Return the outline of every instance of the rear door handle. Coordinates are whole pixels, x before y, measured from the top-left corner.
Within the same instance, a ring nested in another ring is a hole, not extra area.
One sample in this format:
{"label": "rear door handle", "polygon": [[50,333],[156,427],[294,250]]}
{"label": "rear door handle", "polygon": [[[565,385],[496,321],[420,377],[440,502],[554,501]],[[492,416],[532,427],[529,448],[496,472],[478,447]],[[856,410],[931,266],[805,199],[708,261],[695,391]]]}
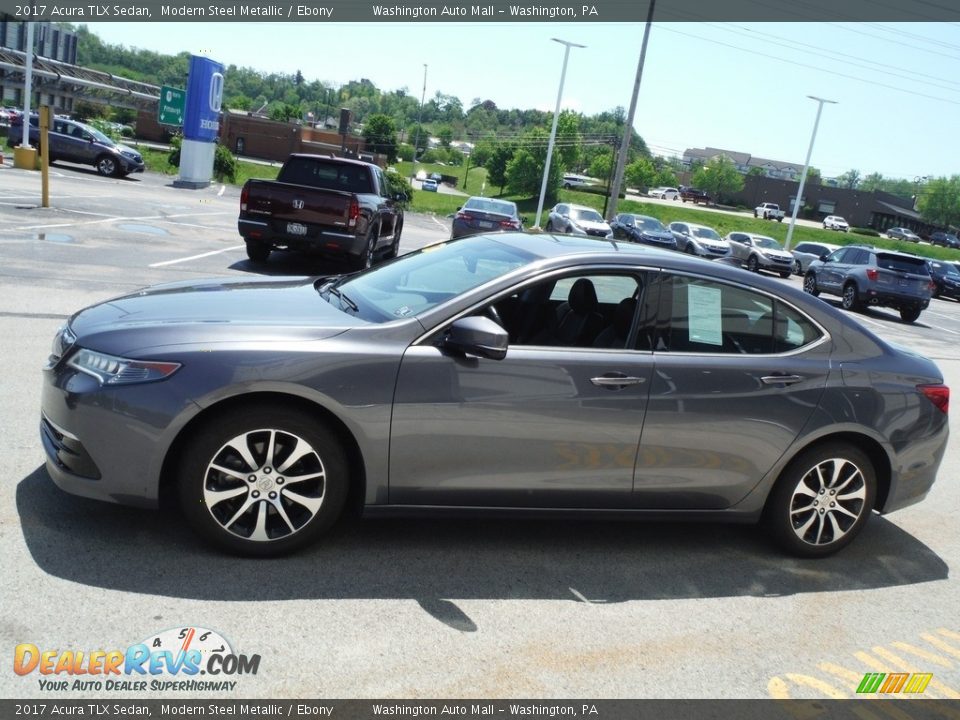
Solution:
{"label": "rear door handle", "polygon": [[591,381],[595,386],[616,389],[622,387],[641,384],[645,382],[645,378],[628,376],[620,374],[608,374],[606,375],[592,378]]}
{"label": "rear door handle", "polygon": [[796,375],[775,375],[771,376],[767,376],[761,377],[761,381],[765,384],[772,385],[791,385],[803,381],[803,377]]}

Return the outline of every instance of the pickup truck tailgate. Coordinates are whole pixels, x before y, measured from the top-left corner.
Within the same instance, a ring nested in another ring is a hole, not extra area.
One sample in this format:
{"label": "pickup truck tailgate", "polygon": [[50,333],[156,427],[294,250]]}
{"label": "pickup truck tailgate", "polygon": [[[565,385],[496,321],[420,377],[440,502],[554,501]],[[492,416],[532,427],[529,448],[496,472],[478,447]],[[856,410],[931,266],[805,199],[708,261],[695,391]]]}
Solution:
{"label": "pickup truck tailgate", "polygon": [[269,222],[274,232],[307,235],[310,229],[333,228],[347,230],[350,226],[350,212],[354,199],[353,193],[330,190],[315,192],[301,186],[277,182],[249,181],[245,217]]}

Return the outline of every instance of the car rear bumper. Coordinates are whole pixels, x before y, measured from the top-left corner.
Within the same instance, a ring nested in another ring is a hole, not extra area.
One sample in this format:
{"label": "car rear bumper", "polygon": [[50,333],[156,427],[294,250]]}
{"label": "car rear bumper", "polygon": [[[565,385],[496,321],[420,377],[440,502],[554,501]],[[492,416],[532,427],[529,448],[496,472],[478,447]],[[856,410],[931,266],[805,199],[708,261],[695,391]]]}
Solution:
{"label": "car rear bumper", "polygon": [[345,255],[359,257],[366,248],[367,238],[351,233],[337,232],[305,224],[307,234],[299,235],[276,231],[276,222],[238,218],[238,233],[246,240],[252,240],[267,243],[274,247],[279,247],[294,250],[332,255]]}

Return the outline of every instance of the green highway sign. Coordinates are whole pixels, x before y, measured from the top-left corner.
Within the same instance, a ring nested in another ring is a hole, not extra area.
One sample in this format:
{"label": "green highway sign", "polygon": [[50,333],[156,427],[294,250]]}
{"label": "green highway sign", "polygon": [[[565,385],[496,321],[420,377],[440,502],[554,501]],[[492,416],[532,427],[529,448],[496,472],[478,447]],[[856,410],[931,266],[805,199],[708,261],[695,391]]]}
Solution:
{"label": "green highway sign", "polygon": [[164,86],[162,85],[158,107],[158,119],[159,123],[169,125],[182,126],[183,122],[185,103],[185,90]]}

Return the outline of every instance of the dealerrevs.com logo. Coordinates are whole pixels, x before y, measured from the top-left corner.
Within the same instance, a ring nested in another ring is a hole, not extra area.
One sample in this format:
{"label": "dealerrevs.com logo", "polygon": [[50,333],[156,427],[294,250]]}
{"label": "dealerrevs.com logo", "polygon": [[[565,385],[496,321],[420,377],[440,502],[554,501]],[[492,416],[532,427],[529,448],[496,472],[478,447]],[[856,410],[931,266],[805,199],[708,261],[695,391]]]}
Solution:
{"label": "dealerrevs.com logo", "polygon": [[238,683],[234,677],[257,674],[261,658],[259,654],[247,655],[235,653],[227,640],[215,631],[199,627],[183,627],[166,630],[121,650],[77,650],[69,649],[43,650],[31,643],[17,644],[14,654],[14,672],[21,676],[38,675],[39,689],[47,691],[188,691],[234,691]]}

